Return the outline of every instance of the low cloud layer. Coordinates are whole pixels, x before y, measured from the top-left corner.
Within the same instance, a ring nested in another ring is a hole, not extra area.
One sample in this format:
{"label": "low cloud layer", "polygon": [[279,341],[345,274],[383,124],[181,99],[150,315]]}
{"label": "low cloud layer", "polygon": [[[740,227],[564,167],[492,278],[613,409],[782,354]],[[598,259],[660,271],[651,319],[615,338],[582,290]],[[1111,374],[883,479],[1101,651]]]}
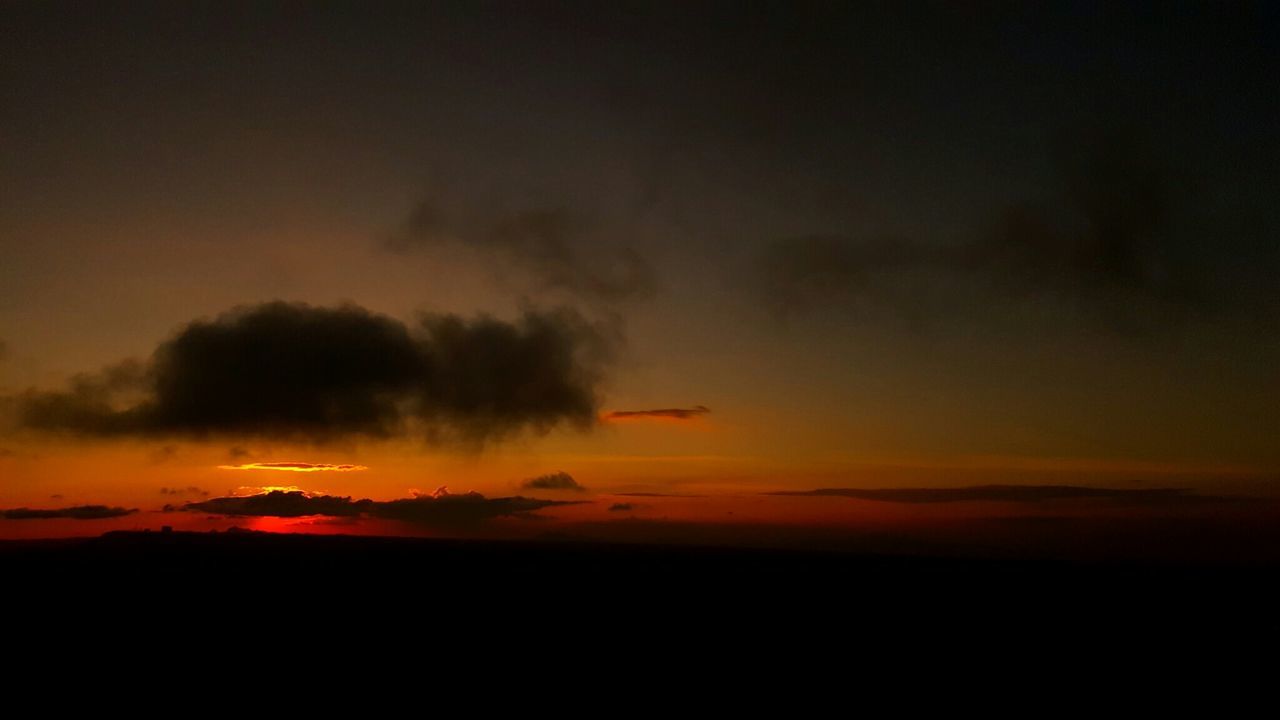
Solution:
{"label": "low cloud layer", "polygon": [[1229,501],[1230,498],[1196,495],[1185,489],[1171,488],[1141,489],[1118,489],[1072,486],[1048,486],[988,485],[956,488],[907,488],[885,489],[831,488],[805,491],[780,491],[767,494],[779,496],[841,497],[885,502],[917,504],[965,502],[1007,502],[1030,503],[1062,500],[1093,499],[1142,504],[1185,504]]}
{"label": "low cloud layer", "polygon": [[404,252],[450,244],[463,246],[479,253],[487,265],[506,273],[519,272],[530,278],[537,291],[558,291],[589,304],[614,304],[651,294],[655,283],[655,271],[639,251],[626,244],[605,242],[593,235],[589,223],[562,207],[546,207],[494,214],[448,206],[440,200],[423,200],[415,206],[400,231],[388,240],[387,247],[393,251]]}
{"label": "low cloud layer", "polygon": [[561,471],[528,479],[520,486],[525,489],[546,490],[567,490],[579,492],[585,492],[586,488],[581,485],[568,473]]}
{"label": "low cloud layer", "polygon": [[434,441],[482,444],[527,432],[543,433],[561,425],[585,430],[595,423],[600,402],[597,390],[610,354],[609,342],[589,323],[572,311],[526,312],[514,323],[483,316],[468,320],[454,315],[424,315],[412,326],[351,304],[333,308],[277,302],[235,309],[212,320],[195,320],[158,348],[147,362],[128,362],[75,378],[66,391],[30,391],[7,399],[21,428],[108,437],[230,437],[323,442],[354,436],[381,438],[418,435]]}
{"label": "low cloud layer", "polygon": [[698,405],[690,408],[668,408],[645,410],[625,410],[611,411],[604,416],[604,420],[634,420],[653,419],[686,420],[697,419],[711,412],[709,407]]}
{"label": "low cloud layer", "polygon": [[38,520],[59,519],[92,520],[107,519],[125,516],[138,512],[138,509],[128,509],[120,507],[111,507],[100,505],[85,505],[54,509],[42,509],[20,508],[4,510],[0,510],[0,519],[11,520]]}
{"label": "low cloud layer", "polygon": [[300,517],[308,516],[351,517],[363,516],[403,521],[427,525],[469,525],[504,516],[521,516],[546,507],[573,503],[522,497],[487,498],[478,493],[421,495],[392,501],[354,500],[349,497],[310,495],[301,491],[275,490],[262,494],[216,498],[187,504],[183,509],[209,513],[234,516]]}

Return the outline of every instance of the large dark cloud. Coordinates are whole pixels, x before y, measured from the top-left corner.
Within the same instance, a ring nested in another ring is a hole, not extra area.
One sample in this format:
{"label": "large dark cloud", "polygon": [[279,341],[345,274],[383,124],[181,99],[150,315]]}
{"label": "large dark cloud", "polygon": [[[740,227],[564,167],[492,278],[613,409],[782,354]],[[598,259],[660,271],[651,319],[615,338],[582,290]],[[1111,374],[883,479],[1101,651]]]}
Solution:
{"label": "large dark cloud", "polygon": [[138,512],[138,509],[128,509],[120,507],[111,507],[100,505],[84,505],[54,509],[42,509],[20,508],[4,510],[0,510],[0,518],[10,520],[34,520],[57,519],[93,520],[121,517]]}
{"label": "large dark cloud", "polygon": [[183,509],[234,516],[302,517],[306,516],[351,517],[364,516],[404,521],[427,525],[469,525],[504,516],[520,516],[547,507],[572,503],[523,497],[487,498],[478,493],[422,495],[389,501],[378,501],[321,495],[309,495],[300,491],[276,491],[256,495],[223,497],[187,504]]}
{"label": "large dark cloud", "polygon": [[210,321],[196,320],[158,348],[148,363],[129,362],[74,379],[69,390],[49,392],[31,390],[12,399],[22,428],[106,436],[260,437],[291,440],[325,441],[347,436],[387,437],[418,433],[434,440],[482,443],[526,431],[545,432],[559,424],[584,429],[594,424],[599,406],[598,385],[609,356],[608,340],[573,311],[526,312],[514,323],[483,316],[471,320],[443,314],[425,315],[413,327],[352,305],[330,308],[276,302],[239,308]]}
{"label": "large dark cloud", "polygon": [[525,489],[560,490],[568,490],[580,492],[585,492],[586,488],[581,485],[568,473],[561,471],[528,479],[520,486]]}
{"label": "large dark cloud", "polygon": [[1193,504],[1227,502],[1232,498],[1196,495],[1185,489],[1171,488],[1136,489],[1119,489],[1075,486],[1041,485],[989,485],[951,488],[907,488],[883,489],[832,488],[803,491],[779,491],[768,494],[779,496],[842,497],[866,500],[913,504],[920,504],[985,501],[1031,503],[1080,499],[1101,499],[1114,502],[1144,504]]}
{"label": "large dark cloud", "polygon": [[1246,231],[1230,212],[1214,208],[1182,171],[1156,151],[1153,143],[1133,132],[1105,129],[1084,132],[1059,147],[1055,188],[1044,196],[1023,198],[992,214],[985,228],[959,232],[952,238],[864,237],[839,232],[801,235],[770,242],[756,258],[755,291],[781,316],[833,310],[874,317],[877,313],[904,317],[915,325],[969,317],[987,322],[994,306],[1017,310],[1024,301],[1045,302],[1112,329],[1141,331],[1200,314],[1228,311],[1256,314],[1266,296],[1221,281],[1224,260],[1215,248],[1222,243],[1239,244]]}
{"label": "large dark cloud", "polygon": [[589,223],[562,207],[543,207],[491,215],[473,210],[450,208],[440,201],[424,199],[415,206],[400,231],[387,241],[387,248],[402,252],[448,244],[460,244],[480,253],[487,264],[501,270],[519,269],[531,279],[536,289],[560,291],[585,302],[611,304],[646,295],[653,290],[655,279],[654,269],[638,250],[627,244],[605,242],[594,233]]}

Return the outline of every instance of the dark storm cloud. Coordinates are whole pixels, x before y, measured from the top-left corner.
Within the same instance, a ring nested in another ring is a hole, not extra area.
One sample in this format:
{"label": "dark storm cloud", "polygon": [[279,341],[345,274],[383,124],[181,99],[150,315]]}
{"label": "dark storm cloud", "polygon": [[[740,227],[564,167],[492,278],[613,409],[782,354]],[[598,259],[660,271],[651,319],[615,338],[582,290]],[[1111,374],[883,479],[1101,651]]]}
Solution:
{"label": "dark storm cloud", "polygon": [[0,518],[11,520],[34,520],[57,519],[93,520],[121,517],[138,512],[138,509],[128,509],[120,507],[111,507],[100,505],[85,505],[54,509],[40,509],[20,508],[5,510],[0,510]]}
{"label": "dark storm cloud", "polygon": [[580,492],[585,492],[586,488],[581,485],[568,473],[561,471],[528,479],[520,486],[525,489],[560,490],[568,490]]}
{"label": "dark storm cloud", "polygon": [[322,442],[348,436],[387,437],[420,434],[434,440],[480,444],[528,431],[545,432],[561,424],[585,430],[595,422],[599,403],[597,388],[609,356],[608,342],[594,327],[572,311],[526,312],[514,323],[483,316],[469,320],[451,315],[425,315],[412,327],[353,305],[331,308],[276,302],[239,308],[210,321],[194,321],[155,351],[149,363],[123,363],[98,374],[78,376],[68,391],[29,391],[10,399],[22,428],[103,436],[258,437]]}
{"label": "dark storm cloud", "polygon": [[356,500],[346,497],[308,495],[300,491],[277,491],[257,495],[215,498],[187,504],[183,509],[224,515],[241,516],[298,517],[318,515],[332,517],[352,517],[363,516],[403,521],[427,525],[467,525],[505,516],[521,516],[546,507],[573,503],[522,497],[486,498],[478,493],[425,495],[383,502],[366,499]]}
{"label": "dark storm cloud", "polygon": [[655,283],[654,269],[638,250],[628,245],[604,242],[593,235],[586,221],[560,207],[537,208],[482,218],[476,212],[450,211],[437,202],[423,200],[415,207],[401,230],[387,241],[386,246],[393,251],[404,252],[447,244],[460,244],[480,253],[486,261],[502,270],[517,269],[530,277],[537,290],[561,291],[585,302],[611,304],[646,295],[652,291]]}
{"label": "dark storm cloud", "polygon": [[1214,216],[1197,197],[1188,178],[1163,159],[1152,143],[1132,133],[1106,130],[1087,133],[1058,150],[1058,191],[1047,199],[1020,201],[995,214],[986,229],[970,233],[960,242],[889,237],[869,239],[835,233],[799,236],[773,242],[756,258],[758,292],[781,316],[831,308],[867,313],[888,312],[919,322],[965,315],[981,319],[995,303],[1044,299],[1117,330],[1141,330],[1150,324],[1165,324],[1193,314],[1238,309],[1226,305],[1242,300],[1237,288],[1213,287],[1215,245],[1238,240],[1232,220]]}
{"label": "dark storm cloud", "polygon": [[689,408],[669,408],[646,410],[632,410],[612,411],[606,414],[604,418],[612,420],[625,419],[660,418],[682,420],[695,419],[711,412],[706,406],[699,405]]}
{"label": "dark storm cloud", "polygon": [[1100,499],[1114,502],[1147,505],[1178,505],[1229,502],[1232,498],[1195,495],[1185,489],[1168,488],[1146,489],[1118,489],[1071,486],[1035,486],[990,485],[952,488],[917,488],[881,489],[831,488],[806,491],[780,491],[767,494],[778,496],[845,497],[856,499],[911,504],[922,504],[984,501],[1029,503],[1081,499]]}

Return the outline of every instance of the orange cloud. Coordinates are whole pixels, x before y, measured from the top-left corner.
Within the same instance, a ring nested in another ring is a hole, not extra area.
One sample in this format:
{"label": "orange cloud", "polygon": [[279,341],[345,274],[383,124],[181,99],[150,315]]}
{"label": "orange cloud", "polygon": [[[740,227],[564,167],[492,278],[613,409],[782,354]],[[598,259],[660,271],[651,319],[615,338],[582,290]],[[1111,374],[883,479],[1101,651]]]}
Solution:
{"label": "orange cloud", "polygon": [[220,465],[218,469],[231,470],[266,470],[300,472],[342,472],[363,471],[369,468],[363,465],[341,464],[328,464],[293,462],[279,462],[277,463],[251,463],[236,465]]}

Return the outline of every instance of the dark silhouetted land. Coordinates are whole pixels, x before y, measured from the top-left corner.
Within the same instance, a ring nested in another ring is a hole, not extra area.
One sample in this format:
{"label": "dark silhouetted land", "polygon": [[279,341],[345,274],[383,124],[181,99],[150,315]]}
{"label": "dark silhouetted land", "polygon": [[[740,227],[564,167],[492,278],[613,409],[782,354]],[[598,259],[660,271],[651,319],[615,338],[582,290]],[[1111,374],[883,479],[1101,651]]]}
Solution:
{"label": "dark silhouetted land", "polygon": [[91,539],[1,542],[0,555],[12,608],[18,616],[141,617],[152,623],[195,623],[206,630],[217,618],[271,615],[292,628],[315,626],[320,633],[398,633],[430,622],[434,641],[458,642],[474,631],[505,636],[580,634],[629,641],[655,637],[704,639],[708,642],[854,641],[871,636],[990,636],[1060,638],[1103,635],[1114,638],[1219,639],[1229,641],[1277,635],[1277,576],[1272,567],[1184,566],[886,556],[796,551],[556,542],[524,542],[263,534],[254,532],[194,533],[122,532]]}

